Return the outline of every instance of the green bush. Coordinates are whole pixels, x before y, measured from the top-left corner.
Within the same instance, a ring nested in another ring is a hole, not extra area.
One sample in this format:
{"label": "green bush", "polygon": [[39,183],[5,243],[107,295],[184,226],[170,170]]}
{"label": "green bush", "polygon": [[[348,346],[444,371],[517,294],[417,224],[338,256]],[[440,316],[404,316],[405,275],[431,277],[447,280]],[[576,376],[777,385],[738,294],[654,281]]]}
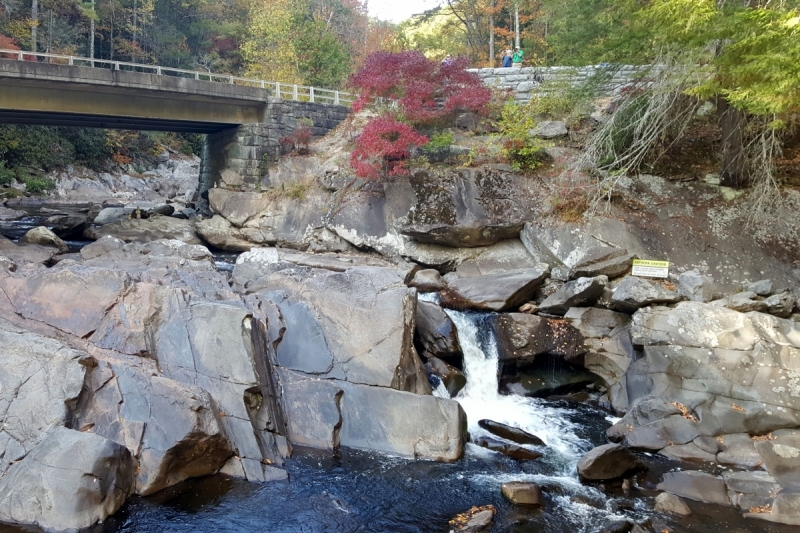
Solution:
{"label": "green bush", "polygon": [[100,129],[80,128],[66,128],[59,128],[62,137],[73,145],[75,161],[84,165],[94,170],[99,170],[104,164],[108,162],[113,152],[109,146],[108,139],[108,131]]}
{"label": "green bush", "polygon": [[528,106],[522,106],[509,102],[502,110],[500,119],[498,124],[503,138],[503,154],[515,171],[532,171],[539,167],[547,157],[543,144],[538,140],[530,136],[529,131],[535,126],[535,122]]}
{"label": "green bush", "polygon": [[54,190],[56,186],[54,181],[48,178],[39,178],[31,177],[29,178],[24,178],[23,181],[26,186],[26,192],[33,194],[41,194],[50,190]]}
{"label": "green bush", "polygon": [[0,151],[5,152],[4,157],[9,168],[23,167],[40,170],[48,171],[65,166],[73,162],[75,154],[74,147],[71,142],[63,137],[58,128],[38,126],[7,126],[0,126]]}
{"label": "green bush", "polygon": [[15,177],[15,172],[11,169],[6,167],[5,161],[0,161],[0,185],[5,185],[9,184],[13,182]]}

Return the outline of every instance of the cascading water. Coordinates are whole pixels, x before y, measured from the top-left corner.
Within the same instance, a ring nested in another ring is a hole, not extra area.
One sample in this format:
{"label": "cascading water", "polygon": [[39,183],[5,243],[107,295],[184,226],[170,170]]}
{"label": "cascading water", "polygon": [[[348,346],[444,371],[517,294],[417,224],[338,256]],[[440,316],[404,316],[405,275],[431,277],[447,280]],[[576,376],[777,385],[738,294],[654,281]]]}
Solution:
{"label": "cascading water", "polygon": [[[480,484],[498,485],[510,481],[534,481],[545,487],[557,488],[552,493],[565,521],[572,522],[576,531],[592,531],[599,521],[625,518],[604,507],[608,499],[602,492],[592,487],[581,484],[577,476],[576,465],[581,456],[592,448],[592,444],[578,436],[579,427],[571,421],[576,413],[573,409],[558,407],[545,400],[514,395],[499,395],[498,357],[496,340],[490,324],[491,314],[445,310],[456,326],[463,355],[463,368],[468,383],[455,399],[461,404],[467,415],[471,437],[486,436],[499,439],[478,426],[478,420],[488,419],[520,428],[539,437],[546,443],[546,447],[533,447],[545,455],[537,463],[540,468],[538,473],[477,473],[472,476],[472,482]],[[494,453],[469,443],[467,455],[484,455]],[[425,294],[424,299],[434,299]],[[589,500],[595,505],[586,505]]]}

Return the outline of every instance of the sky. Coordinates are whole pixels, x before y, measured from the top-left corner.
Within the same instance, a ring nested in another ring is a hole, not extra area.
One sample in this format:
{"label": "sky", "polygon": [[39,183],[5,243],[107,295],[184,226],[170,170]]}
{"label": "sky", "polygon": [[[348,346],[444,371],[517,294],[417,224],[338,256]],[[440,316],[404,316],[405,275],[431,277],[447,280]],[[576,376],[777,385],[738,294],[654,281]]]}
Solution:
{"label": "sky", "polygon": [[439,5],[440,0],[368,0],[368,7],[370,15],[386,21],[399,22],[408,18],[412,15],[420,13]]}

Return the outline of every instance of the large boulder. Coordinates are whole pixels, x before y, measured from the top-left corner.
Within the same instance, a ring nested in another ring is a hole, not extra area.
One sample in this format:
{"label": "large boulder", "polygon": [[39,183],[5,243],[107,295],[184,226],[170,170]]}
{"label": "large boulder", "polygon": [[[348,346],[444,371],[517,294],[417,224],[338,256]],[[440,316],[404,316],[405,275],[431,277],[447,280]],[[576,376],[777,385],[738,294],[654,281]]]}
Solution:
{"label": "large boulder", "polygon": [[51,247],[34,244],[17,244],[8,239],[0,234],[0,254],[7,258],[14,263],[18,265],[31,264],[49,264],[53,257],[58,251]]}
{"label": "large boulder", "polygon": [[0,362],[0,470],[0,476],[6,472],[9,466],[26,456],[50,427],[67,425],[74,415],[74,407],[82,391],[88,358],[86,352],[71,349],[61,343],[24,330],[0,319],[0,344],[2,351]]}
{"label": "large boulder", "polygon": [[550,355],[561,358],[572,364],[582,365],[585,352],[583,337],[578,330],[561,320],[550,319],[522,313],[508,313],[494,316],[492,322],[497,338],[497,344],[500,361],[517,368],[533,364],[538,356]]}
{"label": "large boulder", "polygon": [[525,213],[530,212],[530,208],[524,204],[522,195],[510,193],[517,189],[514,178],[507,173],[489,169],[462,169],[457,171],[438,172],[418,171],[409,178],[418,199],[408,212],[406,223],[400,225],[399,232],[423,243],[439,244],[456,247],[473,247],[490,245],[504,239],[516,238],[523,227]]}
{"label": "large boulder", "polygon": [[519,428],[486,419],[478,420],[479,427],[495,435],[518,444],[527,445],[544,445],[545,443],[538,437]]}
{"label": "large boulder", "polygon": [[678,293],[689,301],[709,302],[714,299],[714,294],[713,279],[709,276],[701,274],[696,268],[682,273],[678,276]]}
{"label": "large boulder", "polygon": [[504,483],[501,487],[501,491],[504,497],[513,503],[519,505],[524,505],[541,506],[543,503],[543,496],[541,488],[536,483],[517,481]]}
{"label": "large boulder", "polygon": [[604,275],[610,278],[617,277],[627,272],[631,267],[633,256],[624,249],[619,248],[601,247],[595,247],[588,250],[572,267],[570,274],[572,278],[589,277]]}
{"label": "large boulder", "polygon": [[453,322],[437,303],[419,300],[417,304],[416,321],[416,333],[420,343],[426,352],[440,358],[449,358],[461,355],[461,349],[456,328]]}
{"label": "large boulder", "polygon": [[775,431],[767,439],[760,439],[755,442],[755,447],[766,469],[786,491],[800,492],[800,435],[796,429]]}
{"label": "large boulder", "polygon": [[633,313],[639,308],[654,304],[666,304],[679,302],[682,298],[678,292],[665,288],[659,284],[651,282],[645,279],[633,276],[627,276],[620,283],[614,291],[612,298],[613,305],[618,309],[625,312]]}
{"label": "large boulder", "polygon": [[[210,219],[205,219],[196,222],[195,229],[201,238],[214,247],[223,250],[231,252],[241,252],[248,251],[259,244],[251,241],[242,231],[220,215],[215,215]],[[252,238],[252,234],[248,237]]]}
{"label": "large boulder", "polygon": [[102,437],[56,426],[20,461],[13,465],[0,481],[0,520],[38,527],[48,531],[72,531],[93,526],[118,510],[132,491],[136,463],[127,448]]}
{"label": "large boulder", "polygon": [[455,397],[466,385],[467,381],[466,376],[457,368],[436,357],[431,356],[427,358],[425,365],[425,369],[428,376],[435,376],[439,379],[446,389],[451,398]]}
{"label": "large boulder", "polygon": [[69,248],[65,242],[49,229],[43,226],[39,226],[28,231],[20,240],[21,243],[36,244],[57,249],[61,252],[64,253],[68,252]]}
{"label": "large boulder", "polygon": [[202,244],[202,240],[197,235],[192,221],[165,216],[157,216],[145,219],[137,219],[123,220],[98,227],[87,228],[84,232],[85,237],[92,240],[97,240],[103,236],[110,235],[127,242],[145,243],[161,239],[172,239],[181,241],[188,244]]}
{"label": "large boulder", "polygon": [[517,308],[531,299],[535,292],[542,284],[548,273],[547,265],[542,265],[537,268],[514,270],[492,274],[468,277],[460,277],[451,273],[445,276],[447,288],[440,293],[442,306],[459,309],[469,309],[495,311],[505,311]]}
{"label": "large boulder", "polygon": [[694,302],[683,302],[672,309],[661,307],[642,309],[633,316],[631,335],[633,344],[641,348],[643,355],[632,362],[627,373],[627,390],[632,407],[626,416],[609,430],[609,436],[618,440],[624,439],[629,446],[651,450],[694,443],[713,455],[722,454],[725,461],[749,461],[752,450],[747,447],[727,448],[724,441],[734,442],[730,434],[766,435],[773,431],[800,426],[800,392],[796,377],[800,371],[800,329],[798,323],[759,313],[741,313],[722,307]]}
{"label": "large boulder", "polygon": [[594,304],[602,294],[608,282],[608,278],[603,275],[592,278],[588,278],[582,277],[566,283],[559,289],[549,296],[538,306],[540,312],[549,314],[564,315],[571,308]]}
{"label": "large boulder", "polygon": [[278,255],[255,250],[239,257],[233,273],[233,282],[245,292],[254,293],[278,306],[286,328],[277,349],[277,364],[282,367],[316,376],[428,394],[430,390],[422,364],[413,345],[416,314],[416,291],[405,286],[402,279],[392,268],[357,266],[341,272],[318,268],[303,267],[281,260]]}
{"label": "large boulder", "polygon": [[554,139],[560,137],[564,137],[568,135],[569,131],[565,122],[561,121],[542,121],[537,124],[536,127],[528,131],[530,136],[542,139]]}
{"label": "large boulder", "polygon": [[685,502],[680,497],[670,493],[665,492],[658,495],[655,500],[654,510],[657,512],[681,516],[688,516],[692,514],[691,510]]}
{"label": "large boulder", "polygon": [[607,444],[595,448],[582,457],[577,464],[578,475],[582,481],[596,482],[617,479],[646,469],[645,464],[629,449],[618,444]]}
{"label": "large boulder", "polygon": [[680,471],[665,473],[662,482],[658,484],[657,489],[682,497],[697,501],[727,506],[731,506],[727,487],[723,478],[708,473],[696,471]]}

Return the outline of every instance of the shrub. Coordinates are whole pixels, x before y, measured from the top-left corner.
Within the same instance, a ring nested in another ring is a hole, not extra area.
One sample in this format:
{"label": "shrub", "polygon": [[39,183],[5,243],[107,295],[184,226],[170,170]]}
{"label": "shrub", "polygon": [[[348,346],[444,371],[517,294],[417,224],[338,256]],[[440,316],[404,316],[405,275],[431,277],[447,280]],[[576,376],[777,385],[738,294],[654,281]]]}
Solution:
{"label": "shrub", "polygon": [[504,107],[500,117],[499,126],[503,140],[503,155],[515,171],[529,171],[534,170],[540,166],[547,156],[542,143],[536,139],[532,138],[529,132],[535,125],[533,118],[526,106],[522,106],[509,102]]}
{"label": "shrub", "polygon": [[6,167],[5,161],[0,161],[0,185],[6,185],[12,183],[14,180],[15,174],[13,170]]}
{"label": "shrub", "polygon": [[428,160],[435,160],[442,161],[448,157],[450,153],[450,148],[453,141],[453,134],[449,131],[445,131],[443,132],[436,132],[430,137],[430,141],[422,147],[422,151]]}
{"label": "shrub", "polygon": [[56,186],[54,181],[48,178],[39,178],[32,177],[28,178],[24,178],[23,181],[26,186],[26,192],[30,192],[32,194],[40,194],[50,190],[54,190]]}
{"label": "shrub", "polygon": [[61,136],[68,141],[74,148],[74,155],[75,161],[83,164],[90,168],[97,170],[105,163],[106,163],[112,154],[107,142],[108,130],[84,128],[59,128]]}
{"label": "shrub", "polygon": [[280,138],[279,143],[289,151],[293,151],[300,155],[306,155],[310,153],[310,149],[309,147],[313,134],[311,127],[314,123],[308,119],[301,119],[300,124],[291,134]]}
{"label": "shrub", "polygon": [[10,126],[0,126],[0,152],[4,152],[4,158],[10,168],[23,167],[47,171],[65,166],[74,160],[74,147],[70,141],[62,136],[58,128],[35,126]]}
{"label": "shrub", "polygon": [[401,175],[407,173],[406,162],[413,147],[424,145],[428,142],[428,138],[420,134],[409,125],[398,121],[388,114],[369,121],[356,142],[356,147],[351,154],[351,164],[359,177],[379,178],[382,170],[385,175]]}
{"label": "shrub", "polygon": [[562,220],[566,222],[579,222],[589,207],[589,200],[586,191],[575,187],[563,187],[556,191],[557,195],[549,199],[552,206],[554,214]]}

